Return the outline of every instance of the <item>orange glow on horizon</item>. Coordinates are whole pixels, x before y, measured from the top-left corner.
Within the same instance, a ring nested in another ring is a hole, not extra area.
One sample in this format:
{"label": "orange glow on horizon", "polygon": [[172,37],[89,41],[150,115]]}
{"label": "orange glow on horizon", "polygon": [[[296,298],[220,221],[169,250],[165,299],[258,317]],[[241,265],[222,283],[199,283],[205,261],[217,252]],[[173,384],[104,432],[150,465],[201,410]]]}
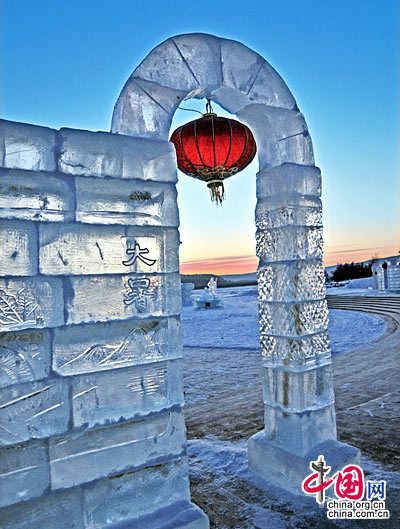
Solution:
{"label": "orange glow on horizon", "polygon": [[[256,256],[252,255],[239,256],[219,257],[193,261],[182,262],[180,266],[180,272],[183,274],[211,274],[222,275],[251,273],[257,271],[258,260]],[[346,250],[326,250],[324,257],[324,262],[325,266],[332,266],[339,263],[352,262],[359,262],[371,259],[373,256],[384,257],[398,254],[399,250],[395,245],[391,246],[376,248],[363,248],[359,249],[355,248]]]}

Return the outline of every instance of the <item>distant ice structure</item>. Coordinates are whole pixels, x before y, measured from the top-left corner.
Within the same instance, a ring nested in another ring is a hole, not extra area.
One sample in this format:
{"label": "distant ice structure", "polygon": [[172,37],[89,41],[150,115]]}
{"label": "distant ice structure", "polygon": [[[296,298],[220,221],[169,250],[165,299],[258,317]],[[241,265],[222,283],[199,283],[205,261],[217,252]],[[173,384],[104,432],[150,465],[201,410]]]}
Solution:
{"label": "distant ice structure", "polygon": [[194,284],[192,283],[181,283],[182,304],[184,306],[190,306],[194,303],[193,302],[192,296],[194,288]]}
{"label": "distant ice structure", "polygon": [[208,283],[200,297],[195,300],[195,308],[198,309],[204,308],[205,309],[213,309],[218,308],[222,306],[222,299],[217,294],[217,278],[211,277]]}
{"label": "distant ice structure", "polygon": [[377,290],[381,290],[400,291],[400,256],[394,256],[383,259],[380,259],[374,262],[371,267],[374,280],[374,288]]}

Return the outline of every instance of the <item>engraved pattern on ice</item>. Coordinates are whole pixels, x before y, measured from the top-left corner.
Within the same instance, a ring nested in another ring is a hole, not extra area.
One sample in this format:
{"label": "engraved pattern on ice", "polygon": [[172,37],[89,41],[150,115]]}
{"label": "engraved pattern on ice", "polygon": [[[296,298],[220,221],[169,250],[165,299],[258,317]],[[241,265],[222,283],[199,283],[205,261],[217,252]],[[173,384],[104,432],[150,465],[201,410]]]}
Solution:
{"label": "engraved pattern on ice", "polygon": [[179,292],[180,284],[180,276],[176,274],[170,274],[145,276],[141,274],[135,275],[87,277],[83,278],[73,277],[69,279],[72,296],[67,302],[68,323],[76,323],[117,320],[122,320],[134,317],[141,317],[171,315],[179,314],[181,307],[181,297]]}
{"label": "engraved pattern on ice", "polygon": [[65,274],[80,275],[103,274],[119,274],[129,272],[153,273],[158,272],[178,272],[178,254],[176,250],[178,238],[178,232],[172,229],[163,231],[157,228],[126,228],[114,226],[106,226],[96,229],[89,225],[73,224],[65,225],[49,224],[39,226],[40,242],[40,273],[58,275]]}
{"label": "engraved pattern on ice", "polygon": [[0,387],[3,387],[16,384],[43,379],[48,375],[51,363],[50,348],[50,339],[48,330],[38,331],[31,330],[27,331],[1,333],[0,337]]}
{"label": "engraved pattern on ice", "polygon": [[299,303],[280,303],[260,302],[259,308],[260,318],[260,334],[266,334],[290,337],[300,336],[303,334],[312,334],[327,330],[328,314],[327,304],[324,299],[319,301],[306,301]]}
{"label": "engraved pattern on ice", "polygon": [[57,379],[40,382],[34,382],[2,389],[0,393],[0,445],[9,445],[23,442],[31,438],[43,438],[62,433],[67,429],[69,417],[68,388],[66,381]]}
{"label": "engraved pattern on ice", "polygon": [[318,259],[322,258],[323,248],[323,235],[322,228],[314,228],[299,226],[290,226],[288,227],[259,230],[256,234],[256,250],[257,256],[269,262],[280,261],[304,259]]}
{"label": "engraved pattern on ice", "polygon": [[27,279],[20,279],[0,280],[0,330],[13,330],[36,327],[38,328],[49,327],[54,327],[63,324],[64,319],[63,314],[63,292],[60,280],[46,280],[36,277]]}
{"label": "engraved pattern on ice", "polygon": [[54,330],[53,353],[53,369],[64,376],[106,370],[162,361],[168,359],[180,357],[178,321],[174,319],[157,321],[152,320],[141,323],[128,321],[91,325],[66,327]]}
{"label": "engraved pattern on ice", "polygon": [[73,405],[73,418],[75,427],[84,425],[91,427],[102,424],[135,418],[176,405],[182,404],[182,393],[181,366],[174,361],[166,363],[157,363],[138,368],[130,368],[109,372],[104,372],[77,377],[72,379]]}

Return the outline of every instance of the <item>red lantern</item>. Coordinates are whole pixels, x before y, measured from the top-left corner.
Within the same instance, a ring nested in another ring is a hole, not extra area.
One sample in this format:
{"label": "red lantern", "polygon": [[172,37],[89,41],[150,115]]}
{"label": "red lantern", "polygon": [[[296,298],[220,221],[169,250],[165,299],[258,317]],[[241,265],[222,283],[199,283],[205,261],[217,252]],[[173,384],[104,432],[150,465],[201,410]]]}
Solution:
{"label": "red lantern", "polygon": [[218,116],[213,112],[209,100],[206,106],[206,113],[200,118],[185,124],[174,131],[169,140],[175,145],[177,157],[178,168],[187,175],[204,181],[210,190],[212,200],[221,204],[224,197],[224,180],[248,166],[256,154],[256,144],[252,133],[248,127],[236,120]]}

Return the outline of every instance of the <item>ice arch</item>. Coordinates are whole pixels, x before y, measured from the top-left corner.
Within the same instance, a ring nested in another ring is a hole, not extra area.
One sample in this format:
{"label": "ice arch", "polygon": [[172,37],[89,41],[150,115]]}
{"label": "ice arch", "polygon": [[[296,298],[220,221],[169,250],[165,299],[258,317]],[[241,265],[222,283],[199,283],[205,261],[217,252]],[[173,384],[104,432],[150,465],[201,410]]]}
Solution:
{"label": "ice arch", "polygon": [[249,126],[255,135],[258,147],[259,169],[257,176],[257,206],[256,210],[259,302],[265,412],[265,430],[252,437],[249,443],[249,463],[252,470],[264,479],[300,494],[301,479],[308,473],[309,461],[322,453],[333,470],[358,459],[359,451],[337,441],[329,343],[327,332],[328,311],[325,299],[324,270],[322,263],[321,177],[319,169],[315,167],[312,144],[305,120],[285,82],[265,59],[239,42],[204,34],[188,34],[170,38],[155,48],[143,61],[128,79],[116,103],[112,120],[111,132],[142,138],[167,140],[174,111],[183,99],[209,97]]}

